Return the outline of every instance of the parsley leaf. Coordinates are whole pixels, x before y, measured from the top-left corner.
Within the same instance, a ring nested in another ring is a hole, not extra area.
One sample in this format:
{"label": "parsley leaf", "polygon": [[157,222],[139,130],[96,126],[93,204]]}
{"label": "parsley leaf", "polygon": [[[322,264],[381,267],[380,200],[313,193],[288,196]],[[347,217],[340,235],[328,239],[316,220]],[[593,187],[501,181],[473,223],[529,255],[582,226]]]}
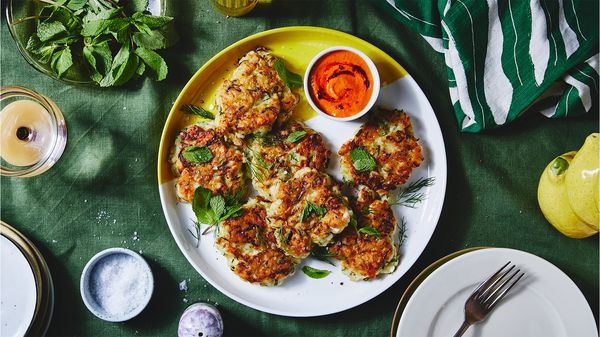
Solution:
{"label": "parsley leaf", "polygon": [[323,278],[327,276],[332,272],[328,270],[322,270],[310,267],[311,266],[304,266],[302,269],[303,273],[310,277],[315,279],[319,279]]}
{"label": "parsley leaf", "polygon": [[298,130],[300,131],[296,131],[289,134],[286,140],[290,143],[294,143],[299,141],[303,139],[306,136],[307,132],[303,130]]}
{"label": "parsley leaf", "polygon": [[302,87],[303,85],[302,77],[298,74],[289,71],[285,66],[283,60],[279,59],[274,63],[274,66],[278,74],[278,75],[285,84],[287,86],[291,89]]}
{"label": "parsley leaf", "polygon": [[350,155],[355,169],[360,172],[366,172],[371,171],[375,169],[377,165],[375,160],[363,147],[359,147],[350,151]]}
{"label": "parsley leaf", "polygon": [[181,111],[192,114],[207,119],[214,120],[214,117],[215,118],[213,114],[207,110],[201,107],[191,104],[185,104],[181,109]]}
{"label": "parsley leaf", "polygon": [[200,164],[208,162],[213,158],[213,155],[209,148],[205,146],[197,147],[199,146],[189,146],[184,149],[183,153],[183,157],[187,160],[194,163],[200,163]]}
{"label": "parsley leaf", "polygon": [[309,202],[307,202],[299,218],[299,222],[303,222],[306,219],[312,214],[316,214],[321,217],[325,215],[327,211],[327,209]]}

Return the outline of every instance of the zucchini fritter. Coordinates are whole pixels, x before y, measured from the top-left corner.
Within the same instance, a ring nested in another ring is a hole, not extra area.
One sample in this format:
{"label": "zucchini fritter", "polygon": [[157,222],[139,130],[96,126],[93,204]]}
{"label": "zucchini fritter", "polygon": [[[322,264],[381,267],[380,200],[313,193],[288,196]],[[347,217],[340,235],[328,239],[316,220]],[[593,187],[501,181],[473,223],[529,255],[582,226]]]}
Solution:
{"label": "zucchini fritter", "polygon": [[[335,255],[341,262],[342,270],[351,280],[356,281],[372,279],[380,274],[393,272],[398,263],[397,250],[397,244],[393,241],[396,234],[396,221],[388,203],[386,200],[377,199],[376,193],[363,186],[359,190],[357,199],[351,202],[357,222],[357,227],[349,226],[339,235],[335,237],[333,242],[328,248],[329,252]],[[370,231],[361,231],[361,228],[370,228]]]}
{"label": "zucchini fritter", "polygon": [[[345,179],[357,185],[365,185],[382,195],[405,183],[413,170],[421,164],[423,160],[422,148],[413,134],[412,127],[409,116],[404,111],[378,109],[370,112],[370,119],[362,126],[354,137],[343,145],[338,152],[341,157],[341,163],[342,173]],[[352,150],[363,148],[375,161],[375,166],[373,170],[358,170],[351,155]]]}
{"label": "zucchini fritter", "polygon": [[[299,170],[305,167],[309,167],[321,171],[325,171],[328,165],[331,152],[327,147],[321,135],[297,121],[291,121],[280,129],[268,134],[253,137],[249,144],[248,159],[253,186],[264,198],[271,199],[269,190],[278,180],[287,181]],[[288,137],[304,133],[303,137],[298,140]]]}
{"label": "zucchini fritter", "polygon": [[272,229],[266,225],[266,211],[263,205],[252,198],[243,208],[243,214],[239,217],[226,220],[219,225],[217,237],[215,243],[217,247],[225,256],[232,271],[246,281],[263,285],[277,285],[294,272],[298,260],[285,254],[276,244]]}
{"label": "zucchini fritter", "polygon": [[[179,198],[188,202],[192,202],[196,188],[200,186],[209,189],[215,194],[228,195],[242,190],[246,187],[243,172],[243,155],[238,149],[228,143],[213,129],[205,129],[197,125],[192,125],[180,133],[177,138],[171,154],[171,161],[174,172],[177,176],[177,194]],[[185,158],[184,151],[191,147],[207,147],[213,157],[205,163],[192,162]]]}
{"label": "zucchini fritter", "polygon": [[235,143],[239,145],[244,137],[253,133],[265,133],[269,131],[275,122],[283,123],[289,118],[299,99],[285,84],[279,76],[275,68],[276,57],[268,52],[266,48],[260,47],[255,50],[249,52],[241,58],[231,78],[225,81],[218,91],[216,97],[216,102],[219,112],[216,117],[217,128],[221,133],[233,134]]}
{"label": "zucchini fritter", "polygon": [[339,187],[328,174],[320,172],[311,168],[303,168],[295,173],[293,178],[285,182],[279,181],[273,188],[273,202],[268,210],[269,225],[275,228],[275,235],[279,246],[290,255],[297,258],[304,258],[309,255],[313,244],[325,246],[330,242],[334,234],[340,233],[348,225],[352,215],[352,211],[348,205],[348,199],[342,195]]}

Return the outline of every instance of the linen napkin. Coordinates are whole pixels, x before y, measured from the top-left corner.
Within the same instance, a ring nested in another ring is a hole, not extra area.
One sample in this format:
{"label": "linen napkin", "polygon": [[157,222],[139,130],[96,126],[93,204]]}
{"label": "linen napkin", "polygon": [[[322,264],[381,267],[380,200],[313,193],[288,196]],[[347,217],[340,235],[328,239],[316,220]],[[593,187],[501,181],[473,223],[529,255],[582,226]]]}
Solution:
{"label": "linen napkin", "polygon": [[403,0],[377,0],[402,23],[413,28],[437,51],[444,54],[447,70],[450,95],[460,129],[465,132],[475,132],[508,124],[526,111],[538,111],[547,117],[554,118],[584,114],[594,108],[598,101],[598,0],[435,0],[429,1]]}

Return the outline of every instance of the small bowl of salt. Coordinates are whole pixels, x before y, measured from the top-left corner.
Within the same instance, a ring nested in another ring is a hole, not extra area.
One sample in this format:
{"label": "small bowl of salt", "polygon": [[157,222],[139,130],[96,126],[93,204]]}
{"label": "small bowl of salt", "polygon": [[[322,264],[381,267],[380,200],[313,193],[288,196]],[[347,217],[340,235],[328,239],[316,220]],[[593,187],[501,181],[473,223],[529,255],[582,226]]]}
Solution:
{"label": "small bowl of salt", "polygon": [[86,306],[94,315],[103,320],[113,322],[120,322],[128,320],[136,316],[146,307],[153,293],[154,283],[152,272],[147,262],[138,254],[128,249],[122,248],[109,248],[93,256],[83,269],[80,284],[81,296]]}

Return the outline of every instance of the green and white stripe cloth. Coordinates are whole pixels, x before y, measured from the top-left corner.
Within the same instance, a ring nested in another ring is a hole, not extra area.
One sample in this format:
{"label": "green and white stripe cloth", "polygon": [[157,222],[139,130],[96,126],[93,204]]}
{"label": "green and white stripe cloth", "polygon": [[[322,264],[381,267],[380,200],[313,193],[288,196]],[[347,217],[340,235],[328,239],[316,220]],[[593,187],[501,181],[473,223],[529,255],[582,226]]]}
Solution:
{"label": "green and white stripe cloth", "polygon": [[425,1],[409,0],[378,0],[384,3],[398,20],[418,31],[435,50],[444,54],[447,67],[450,95],[461,131],[475,132],[508,124],[526,111],[538,111],[548,117],[555,118],[583,114],[590,111],[597,104],[599,83],[598,68],[598,0],[429,0]]}

